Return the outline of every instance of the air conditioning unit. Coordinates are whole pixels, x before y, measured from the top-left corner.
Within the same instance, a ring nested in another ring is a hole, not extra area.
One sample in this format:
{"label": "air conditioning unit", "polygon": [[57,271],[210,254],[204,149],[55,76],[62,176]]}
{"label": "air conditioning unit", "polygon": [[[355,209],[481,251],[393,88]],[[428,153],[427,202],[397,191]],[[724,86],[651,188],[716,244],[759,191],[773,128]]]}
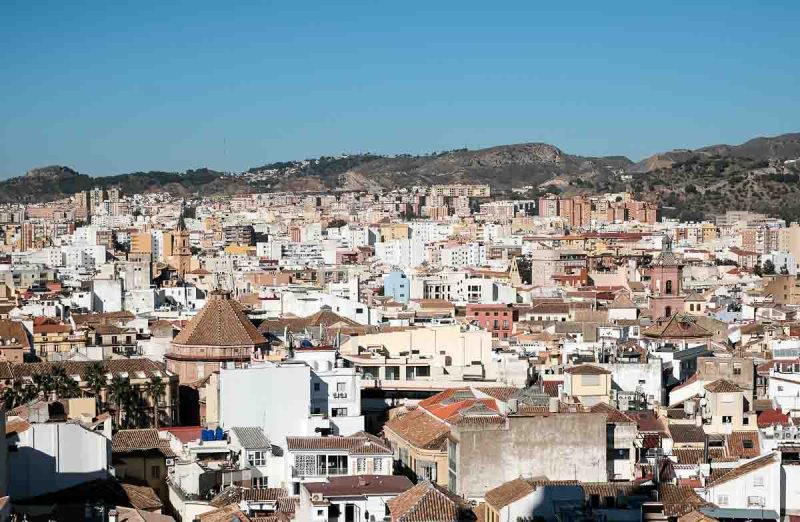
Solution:
{"label": "air conditioning unit", "polygon": [[169,458],[167,459],[166,460],[166,464],[169,468],[170,467],[175,465],[175,463],[174,459],[170,458]]}
{"label": "air conditioning unit", "polygon": [[320,493],[313,493],[311,496],[311,500],[314,502],[322,502],[323,500],[323,495]]}

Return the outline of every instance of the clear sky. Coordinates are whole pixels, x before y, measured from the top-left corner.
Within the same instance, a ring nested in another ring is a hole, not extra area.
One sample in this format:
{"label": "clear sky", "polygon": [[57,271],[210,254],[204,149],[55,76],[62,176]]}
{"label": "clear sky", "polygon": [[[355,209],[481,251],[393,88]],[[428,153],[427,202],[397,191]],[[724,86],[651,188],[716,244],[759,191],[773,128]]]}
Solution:
{"label": "clear sky", "polygon": [[61,163],[94,176],[142,170],[181,170],[203,166],[224,170],[239,170],[269,162],[351,152],[408,153],[537,141],[552,143],[570,153],[589,155],[624,154],[634,159],[671,148],[740,142],[755,136],[800,131],[800,1],[667,2],[633,1],[400,1],[348,2],[332,1],[234,2],[197,0],[152,2],[5,0],[0,3],[0,177],[19,175],[36,166]]}

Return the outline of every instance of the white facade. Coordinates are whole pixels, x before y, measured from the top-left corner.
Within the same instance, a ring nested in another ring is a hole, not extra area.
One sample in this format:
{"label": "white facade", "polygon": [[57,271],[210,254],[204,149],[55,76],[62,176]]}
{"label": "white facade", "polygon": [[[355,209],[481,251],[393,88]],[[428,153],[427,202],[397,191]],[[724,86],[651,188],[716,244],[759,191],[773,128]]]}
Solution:
{"label": "white facade", "polygon": [[23,499],[57,491],[90,481],[110,477],[111,441],[101,433],[88,430],[79,424],[71,423],[33,423],[27,430],[6,439],[6,444],[17,448],[8,453],[9,475],[9,494],[12,499]]}
{"label": "white facade", "polygon": [[769,459],[769,464],[727,481],[705,488],[701,494],[707,501],[715,504],[721,508],[744,509],[756,509],[773,510],[780,513],[781,507],[781,461],[780,454],[773,453],[752,460]]}
{"label": "white facade", "polygon": [[261,426],[271,443],[286,448],[286,436],[313,434],[310,406],[311,402],[310,390],[311,368],[305,364],[278,364],[265,363],[245,368],[224,368],[219,372],[220,424],[225,428],[240,426]]}

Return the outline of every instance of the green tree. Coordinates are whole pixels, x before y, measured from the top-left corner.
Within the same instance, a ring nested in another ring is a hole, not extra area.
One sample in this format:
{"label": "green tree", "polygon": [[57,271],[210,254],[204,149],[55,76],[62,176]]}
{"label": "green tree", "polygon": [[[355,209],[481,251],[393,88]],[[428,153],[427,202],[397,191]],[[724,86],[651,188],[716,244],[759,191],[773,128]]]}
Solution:
{"label": "green tree", "polygon": [[156,376],[151,378],[149,382],[145,386],[145,390],[147,395],[151,400],[153,411],[153,427],[157,429],[159,427],[160,405],[161,397],[165,395],[166,385],[162,380],[161,377]]}
{"label": "green tree", "polygon": [[108,387],[109,396],[109,400],[116,405],[116,413],[115,411],[116,423],[118,428],[122,426],[123,410],[125,407],[129,406],[133,397],[133,391],[129,379],[118,376],[114,376]]}
{"label": "green tree", "polygon": [[103,409],[102,391],[107,387],[107,380],[104,369],[99,362],[95,362],[88,367],[85,378],[90,392],[92,393],[95,399],[98,411]]}
{"label": "green tree", "polygon": [[770,275],[775,273],[775,266],[773,262],[773,261],[768,259],[769,260],[764,261],[762,273],[766,275]]}

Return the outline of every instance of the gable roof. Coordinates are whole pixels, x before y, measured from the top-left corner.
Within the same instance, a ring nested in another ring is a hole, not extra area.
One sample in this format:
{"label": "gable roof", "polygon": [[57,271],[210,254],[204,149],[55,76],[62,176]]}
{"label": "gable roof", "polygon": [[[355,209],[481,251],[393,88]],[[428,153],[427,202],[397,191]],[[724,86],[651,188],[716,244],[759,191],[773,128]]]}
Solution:
{"label": "gable roof", "polygon": [[484,496],[485,502],[496,509],[500,509],[512,503],[525,497],[534,491],[535,487],[528,481],[521,478],[517,478],[500,485],[486,492]]}
{"label": "gable roof", "polygon": [[662,338],[703,338],[712,337],[713,333],[699,324],[696,317],[685,314],[675,314],[665,321],[660,321],[644,330],[641,334],[647,337]]}
{"label": "gable roof", "polygon": [[307,317],[286,317],[264,320],[260,325],[258,329],[262,334],[272,332],[282,334],[286,328],[290,332],[298,333],[302,332],[308,328],[315,328],[320,326],[329,327],[341,326],[352,327],[363,326],[357,322],[337,314],[327,307],[323,307],[321,310]]}
{"label": "gable roof", "polygon": [[611,373],[611,372],[603,368],[589,364],[580,364],[580,365],[571,367],[566,369],[565,372],[574,375],[607,375]]}
{"label": "gable roof", "polygon": [[428,481],[424,481],[387,502],[391,515],[392,522],[455,522],[467,520],[474,520],[474,515],[465,501],[459,497]]}
{"label": "gable roof", "polygon": [[266,344],[267,340],[256,328],[246,315],[240,303],[230,297],[230,293],[222,291],[210,292],[206,305],[200,311],[173,340],[175,345],[220,346],[249,346]]}
{"label": "gable roof", "polygon": [[392,432],[413,446],[422,449],[445,451],[447,438],[450,432],[447,424],[422,410],[418,408],[404,414],[396,416],[384,425],[384,429]]}
{"label": "gable roof", "polygon": [[716,476],[712,476],[705,486],[706,489],[726,483],[758,470],[766,467],[776,462],[780,462],[779,454],[772,452],[768,454],[750,461],[742,465],[720,474]]}
{"label": "gable roof", "polygon": [[379,438],[362,431],[349,436],[293,436],[287,437],[287,450],[292,451],[315,450],[344,450],[351,454],[378,454],[391,455],[392,451],[390,447]]}
{"label": "gable roof", "polygon": [[127,430],[121,430],[114,434],[112,438],[112,451],[116,453],[125,453],[137,451],[157,450],[166,458],[171,458],[176,457],[168,441],[160,438],[157,429],[129,429]]}
{"label": "gable roof", "polygon": [[719,379],[705,385],[704,388],[708,391],[714,393],[730,393],[741,392],[742,390],[739,386],[732,382],[728,380],[724,379]]}
{"label": "gable roof", "polygon": [[261,427],[232,427],[231,430],[236,436],[241,446],[245,449],[260,449],[271,448],[271,444]]}

